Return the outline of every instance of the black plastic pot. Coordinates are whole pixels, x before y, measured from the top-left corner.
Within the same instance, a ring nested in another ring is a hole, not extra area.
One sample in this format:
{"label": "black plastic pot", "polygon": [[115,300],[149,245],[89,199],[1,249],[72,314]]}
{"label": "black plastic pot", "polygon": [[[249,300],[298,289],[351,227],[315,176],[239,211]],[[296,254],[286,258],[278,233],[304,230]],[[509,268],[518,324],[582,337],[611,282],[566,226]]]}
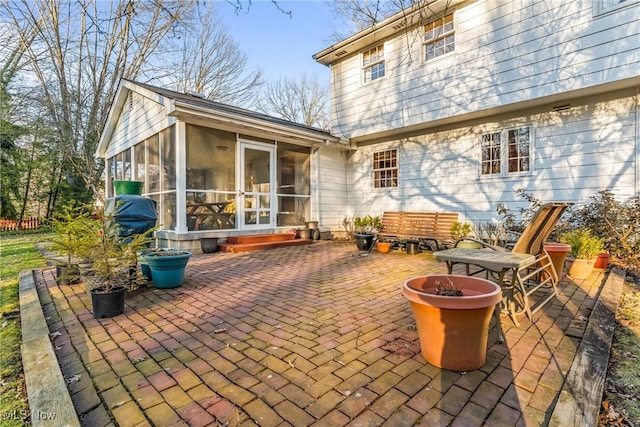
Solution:
{"label": "black plastic pot", "polygon": [[114,287],[109,292],[105,292],[102,288],[90,289],[94,318],[98,319],[114,317],[123,313],[124,309],[125,294],[126,290],[124,287]]}
{"label": "black plastic pot", "polygon": [[201,249],[203,253],[212,253],[217,251],[218,249],[218,238],[200,238]]}
{"label": "black plastic pot", "polygon": [[356,245],[359,250],[369,250],[373,243],[374,234],[362,234],[358,233],[354,235],[356,240]]}
{"label": "black plastic pot", "polygon": [[56,266],[56,280],[59,285],[68,285],[73,284],[78,282],[79,278],[79,270],[76,264],[71,266]]}

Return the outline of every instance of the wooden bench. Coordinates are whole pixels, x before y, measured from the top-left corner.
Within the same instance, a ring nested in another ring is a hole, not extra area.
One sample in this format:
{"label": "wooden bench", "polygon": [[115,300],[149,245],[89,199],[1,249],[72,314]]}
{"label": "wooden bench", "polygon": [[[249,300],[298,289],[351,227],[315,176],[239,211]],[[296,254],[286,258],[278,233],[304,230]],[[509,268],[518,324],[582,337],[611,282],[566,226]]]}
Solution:
{"label": "wooden bench", "polygon": [[377,239],[393,240],[400,241],[416,241],[420,243],[434,243],[437,251],[446,246],[445,242],[452,242],[452,238],[450,232],[451,225],[458,220],[458,214],[447,212],[384,212],[382,218],[383,230],[377,234]]}

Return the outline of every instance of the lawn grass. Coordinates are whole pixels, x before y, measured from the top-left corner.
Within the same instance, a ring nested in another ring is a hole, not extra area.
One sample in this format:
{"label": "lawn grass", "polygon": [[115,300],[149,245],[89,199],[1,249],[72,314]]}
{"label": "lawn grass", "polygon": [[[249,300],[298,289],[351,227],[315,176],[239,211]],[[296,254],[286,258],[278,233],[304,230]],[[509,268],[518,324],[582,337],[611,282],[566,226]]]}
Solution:
{"label": "lawn grass", "polygon": [[617,425],[616,421],[624,418],[636,425],[640,425],[640,278],[633,281],[627,281],[621,296],[617,313],[617,322],[607,375],[606,392],[610,406],[607,421],[612,424],[601,423],[607,425]]}
{"label": "lawn grass", "polygon": [[43,267],[46,263],[35,247],[35,243],[46,238],[45,233],[30,233],[26,234],[0,234],[0,385],[0,425],[9,427],[29,425],[29,409],[25,387],[20,348],[21,344],[21,329],[19,309],[19,288],[18,275],[21,270]]}

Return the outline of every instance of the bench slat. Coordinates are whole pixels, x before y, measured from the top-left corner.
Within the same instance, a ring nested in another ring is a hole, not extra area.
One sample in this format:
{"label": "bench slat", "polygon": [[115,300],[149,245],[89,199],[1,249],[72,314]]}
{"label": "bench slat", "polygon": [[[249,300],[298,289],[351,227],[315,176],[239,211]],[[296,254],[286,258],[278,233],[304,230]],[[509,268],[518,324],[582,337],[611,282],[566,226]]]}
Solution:
{"label": "bench slat", "polygon": [[390,211],[383,213],[382,221],[383,227],[383,231],[377,234],[381,237],[394,237],[400,239],[413,239],[434,241],[437,245],[444,240],[452,240],[449,231],[452,224],[458,220],[458,214],[449,212],[402,212]]}

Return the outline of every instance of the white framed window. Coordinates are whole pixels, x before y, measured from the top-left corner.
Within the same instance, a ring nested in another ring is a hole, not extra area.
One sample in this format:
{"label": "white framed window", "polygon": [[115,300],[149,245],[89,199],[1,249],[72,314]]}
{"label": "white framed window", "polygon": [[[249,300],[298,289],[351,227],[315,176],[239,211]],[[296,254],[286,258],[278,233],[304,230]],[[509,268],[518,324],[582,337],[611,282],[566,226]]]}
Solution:
{"label": "white framed window", "polygon": [[593,0],[592,4],[593,6],[593,15],[595,16],[615,11],[630,5],[639,1],[637,0]]}
{"label": "white framed window", "polygon": [[532,148],[533,147],[531,126],[527,125],[521,127],[511,128],[495,132],[487,133],[481,135],[481,176],[519,174],[531,171]]}
{"label": "white framed window", "polygon": [[398,186],[398,168],[397,149],[392,149],[383,151],[375,152],[373,154],[373,183],[374,188],[394,188]]}
{"label": "white framed window", "polygon": [[381,45],[363,52],[362,57],[363,79],[364,83],[367,83],[385,76],[385,67],[384,44]]}
{"label": "white framed window", "polygon": [[424,59],[427,61],[455,50],[455,40],[454,17],[452,13],[429,23],[424,26],[423,42],[424,48]]}

